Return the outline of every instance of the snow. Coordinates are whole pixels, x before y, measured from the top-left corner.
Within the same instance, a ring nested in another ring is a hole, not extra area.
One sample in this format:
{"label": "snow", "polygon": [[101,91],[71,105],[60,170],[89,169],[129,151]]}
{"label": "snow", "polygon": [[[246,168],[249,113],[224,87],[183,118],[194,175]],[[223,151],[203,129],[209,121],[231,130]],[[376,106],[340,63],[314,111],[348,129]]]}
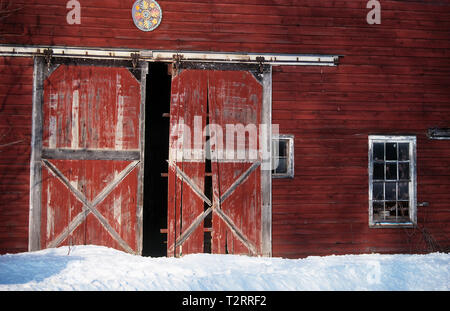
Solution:
{"label": "snow", "polygon": [[88,245],[56,248],[17,254],[8,254],[0,256],[0,291],[38,290],[57,291],[104,291],[115,290],[134,291],[138,290],[159,291],[331,291],[346,291],[360,290],[367,291],[417,290],[446,291],[450,290],[450,254],[442,253],[435,253],[423,255],[384,255],[378,254],[331,256],[320,257],[314,256],[302,259],[261,258],[233,255],[221,255],[201,254],[187,255],[181,258],[155,258],[136,256],[106,247]]}

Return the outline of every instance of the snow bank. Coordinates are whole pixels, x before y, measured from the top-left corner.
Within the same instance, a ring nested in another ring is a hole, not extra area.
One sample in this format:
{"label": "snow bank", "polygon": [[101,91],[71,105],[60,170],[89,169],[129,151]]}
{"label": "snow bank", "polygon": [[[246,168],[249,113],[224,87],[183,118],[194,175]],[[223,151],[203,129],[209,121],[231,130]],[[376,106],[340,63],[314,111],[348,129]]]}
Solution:
{"label": "snow bank", "polygon": [[54,290],[61,291],[84,290],[105,290],[214,291],[276,291],[341,290],[345,291],[360,290],[423,290],[446,291],[450,290],[450,254],[438,253],[423,255],[382,255],[378,254],[317,257],[309,257],[304,259],[258,258],[244,256],[199,254],[185,256],[181,258],[151,258],[131,255],[110,248],[95,246],[75,246],[70,249],[66,247],[19,254],[9,254],[0,256],[0,290]]}

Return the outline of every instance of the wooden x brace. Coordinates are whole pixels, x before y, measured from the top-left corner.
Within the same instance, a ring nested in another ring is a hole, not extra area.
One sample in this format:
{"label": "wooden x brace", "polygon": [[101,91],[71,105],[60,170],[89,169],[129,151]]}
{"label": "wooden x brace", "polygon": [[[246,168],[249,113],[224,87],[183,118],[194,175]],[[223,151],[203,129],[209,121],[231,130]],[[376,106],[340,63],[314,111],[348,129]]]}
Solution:
{"label": "wooden x brace", "polygon": [[133,161],[110,183],[97,195],[91,203],[86,197],[86,196],[73,186],[69,181],[53,164],[46,160],[42,160],[46,168],[64,184],[75,196],[83,205],[84,210],[75,216],[67,227],[52,241],[48,245],[49,248],[56,247],[82,223],[91,212],[94,215],[113,238],[129,253],[135,253],[131,247],[124,241],[108,222],[104,216],[95,207],[102,202],[123,179],[135,168],[140,161]]}
{"label": "wooden x brace", "polygon": [[195,219],[187,229],[179,236],[174,245],[169,248],[169,252],[173,251],[174,248],[183,244],[199,225],[213,210],[227,225],[236,236],[250,251],[254,256],[257,252],[257,249],[236,226],[233,222],[222,210],[220,206],[234,191],[239,185],[243,183],[254,170],[259,167],[261,163],[258,161],[253,163],[251,167],[246,170],[227,190],[220,198],[215,198],[215,202],[213,205],[211,202],[191,179],[174,163],[169,162],[169,168],[176,171],[176,176],[188,184],[197,196],[199,196],[209,207]]}

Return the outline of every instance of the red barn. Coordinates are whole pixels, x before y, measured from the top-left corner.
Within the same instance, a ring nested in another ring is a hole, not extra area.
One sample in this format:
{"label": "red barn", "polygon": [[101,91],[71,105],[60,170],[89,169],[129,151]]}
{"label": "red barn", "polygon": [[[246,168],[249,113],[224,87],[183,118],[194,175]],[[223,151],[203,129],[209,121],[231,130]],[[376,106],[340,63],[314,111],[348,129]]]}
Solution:
{"label": "red barn", "polygon": [[0,11],[0,253],[30,251],[65,245],[94,244],[112,247],[132,253],[155,256],[179,256],[191,253],[241,254],[297,258],[312,255],[376,253],[418,253],[450,250],[450,2],[446,0],[417,1],[371,0],[346,1],[288,0],[227,0],[49,1],[1,0]]}

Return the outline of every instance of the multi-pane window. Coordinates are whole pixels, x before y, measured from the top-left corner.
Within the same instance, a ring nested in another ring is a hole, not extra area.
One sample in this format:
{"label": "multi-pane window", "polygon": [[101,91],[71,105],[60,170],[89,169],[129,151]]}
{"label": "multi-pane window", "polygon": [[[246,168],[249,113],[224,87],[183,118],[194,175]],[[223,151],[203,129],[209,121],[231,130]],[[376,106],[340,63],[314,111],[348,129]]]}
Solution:
{"label": "multi-pane window", "polygon": [[279,135],[272,138],[272,176],[276,178],[290,178],[294,177],[294,162],[293,147],[294,137],[291,135]]}
{"label": "multi-pane window", "polygon": [[416,171],[415,167],[416,149],[416,137],[412,136],[380,136],[369,136],[369,223],[371,226],[380,225],[412,225],[416,223]]}

